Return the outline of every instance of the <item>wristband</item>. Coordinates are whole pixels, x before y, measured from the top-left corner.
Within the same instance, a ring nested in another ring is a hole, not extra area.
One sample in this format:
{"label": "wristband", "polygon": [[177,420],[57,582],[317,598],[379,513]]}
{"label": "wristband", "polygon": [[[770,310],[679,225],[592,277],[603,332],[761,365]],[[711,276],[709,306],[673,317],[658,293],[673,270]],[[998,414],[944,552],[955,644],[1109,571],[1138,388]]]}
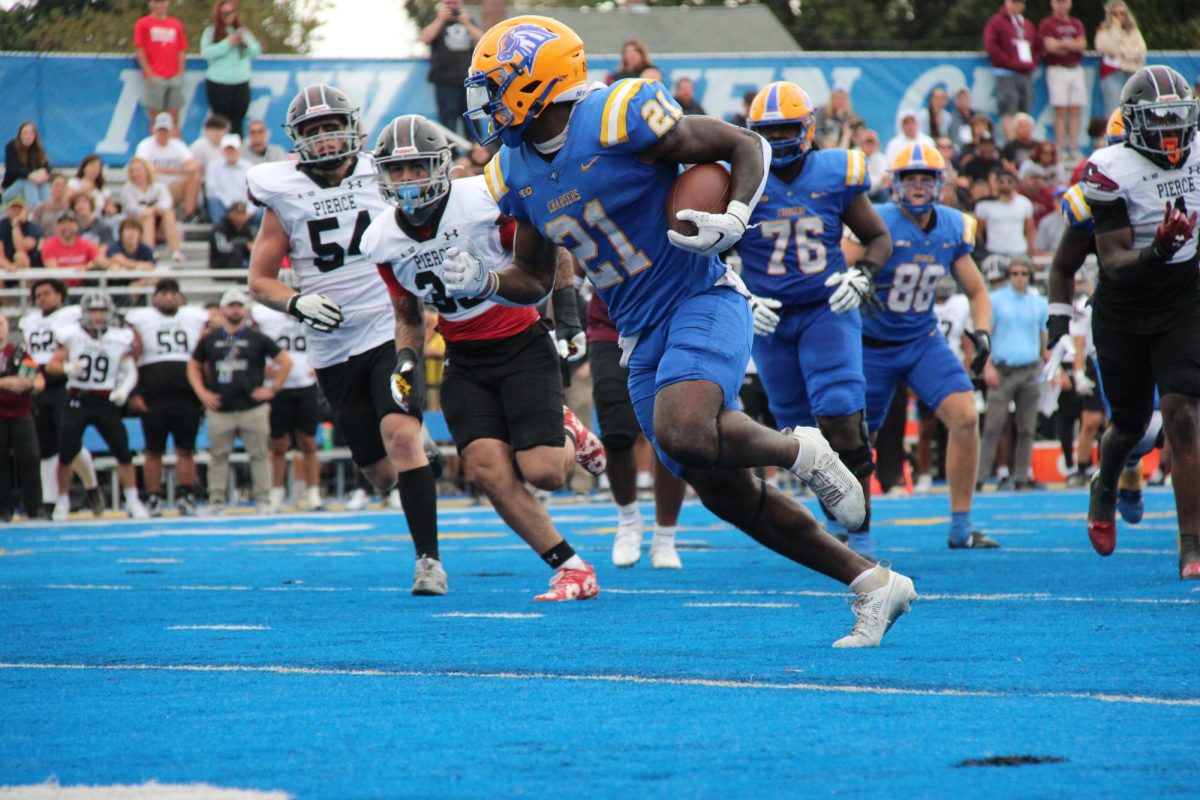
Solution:
{"label": "wristband", "polygon": [[740,201],[733,200],[728,203],[726,213],[732,215],[742,223],[744,227],[748,227],[748,223],[751,213],[751,208],[746,204]]}
{"label": "wristband", "polygon": [[1047,310],[1048,316],[1054,316],[1056,315],[1069,317],[1073,317],[1075,312],[1074,308],[1070,303],[1053,302],[1048,304]]}

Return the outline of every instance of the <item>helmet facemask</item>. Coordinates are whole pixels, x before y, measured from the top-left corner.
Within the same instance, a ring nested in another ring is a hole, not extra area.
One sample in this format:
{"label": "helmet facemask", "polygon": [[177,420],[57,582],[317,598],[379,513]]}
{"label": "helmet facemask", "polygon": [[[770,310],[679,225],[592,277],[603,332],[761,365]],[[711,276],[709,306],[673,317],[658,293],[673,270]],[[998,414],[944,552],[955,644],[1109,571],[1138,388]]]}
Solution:
{"label": "helmet facemask", "polygon": [[944,179],[941,170],[919,169],[896,171],[892,191],[894,202],[914,215],[919,217],[930,211],[940,197],[944,184]]}
{"label": "helmet facemask", "polygon": [[807,114],[799,119],[768,123],[750,123],[750,129],[766,138],[771,148],[772,153],[771,166],[775,168],[783,168],[803,158],[811,148],[815,130],[815,120],[813,114]]}
{"label": "helmet facemask", "polygon": [[[400,210],[411,223],[420,225],[426,222],[450,189],[450,174],[452,163],[451,152],[448,148],[432,152],[416,152],[375,158],[374,163],[381,194],[386,201]],[[426,176],[418,178],[397,176],[398,168],[409,165],[408,175],[422,170]]]}
{"label": "helmet facemask", "polygon": [[479,143],[486,146],[500,138],[509,147],[519,146],[524,128],[542,112],[558,82],[558,78],[549,80],[544,86],[536,82],[526,85],[520,93],[528,97],[529,107],[520,123],[515,125],[516,116],[503,100],[510,86],[520,73],[520,67],[500,65],[486,72],[473,72],[465,82],[467,107],[464,117],[469,130]]}
{"label": "helmet facemask", "polygon": [[114,308],[112,301],[106,295],[99,293],[89,293],[80,302],[81,313],[80,324],[86,332],[95,338],[101,337],[111,325]]}
{"label": "helmet facemask", "polygon": [[[320,111],[311,112],[285,125],[288,135],[292,140],[301,164],[323,170],[336,169],[346,158],[360,151],[361,143],[357,110],[353,112],[325,109]],[[330,124],[335,120],[341,120],[341,126]]]}
{"label": "helmet facemask", "polygon": [[1128,139],[1131,146],[1162,167],[1169,169],[1179,166],[1186,158],[1197,129],[1198,110],[1196,99],[1161,100],[1151,103],[1129,104],[1123,109]]}

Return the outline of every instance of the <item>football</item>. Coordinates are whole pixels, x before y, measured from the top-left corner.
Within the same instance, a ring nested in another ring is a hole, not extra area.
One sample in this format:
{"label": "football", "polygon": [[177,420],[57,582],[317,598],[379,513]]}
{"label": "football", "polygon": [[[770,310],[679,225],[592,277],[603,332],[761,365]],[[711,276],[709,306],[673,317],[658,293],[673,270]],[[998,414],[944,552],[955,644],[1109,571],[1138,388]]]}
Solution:
{"label": "football", "polygon": [[713,213],[725,213],[730,197],[730,173],[723,165],[709,163],[696,165],[687,169],[676,178],[669,191],[666,204],[666,220],[668,228],[686,236],[697,234],[697,228],[693,223],[676,219],[676,211],[688,209]]}

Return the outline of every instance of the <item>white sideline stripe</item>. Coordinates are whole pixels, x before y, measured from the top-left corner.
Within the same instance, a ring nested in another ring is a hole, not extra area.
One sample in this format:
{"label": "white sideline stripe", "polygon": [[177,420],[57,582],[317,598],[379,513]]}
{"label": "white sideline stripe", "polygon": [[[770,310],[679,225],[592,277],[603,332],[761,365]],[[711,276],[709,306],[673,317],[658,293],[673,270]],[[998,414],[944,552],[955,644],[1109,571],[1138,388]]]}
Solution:
{"label": "white sideline stripe", "polygon": [[290,800],[294,796],[284,791],[267,791],[224,788],[205,783],[179,784],[161,784],[153,780],[139,785],[87,785],[61,786],[55,778],[45,783],[19,786],[0,786],[0,800]]}
{"label": "white sideline stripe", "polygon": [[212,630],[235,631],[271,630],[271,626],[251,625],[176,625],[167,627],[166,630]]}
{"label": "white sideline stripe", "polygon": [[472,614],[465,612],[451,612],[448,614],[429,614],[432,616],[455,616],[455,618],[470,619],[541,619],[543,614],[502,614],[498,613],[494,614]]}
{"label": "white sideline stripe", "polygon": [[181,563],[181,559],[175,558],[125,558],[118,559],[118,563],[135,564],[162,564]]}
{"label": "white sideline stripe", "polygon": [[136,664],[114,665],[0,662],[0,669],[106,671],[140,671],[242,673],[296,675],[425,678],[460,678],[486,680],[540,681],[566,681],[743,689],[828,693],[936,697],[1023,698],[1042,699],[1076,699],[1111,703],[1156,705],[1200,708],[1200,698],[1168,698],[1147,696],[1076,692],[1004,692],[992,690],[944,689],[925,689],[845,684],[777,683],[741,680],[698,678],[676,678],[615,674],[583,674],[404,670],[360,669],[342,669],[314,667],[226,665],[172,665]]}
{"label": "white sideline stripe", "polygon": [[788,603],[774,603],[728,602],[705,603],[703,602],[695,602],[691,603],[684,603],[685,607],[704,608],[795,608],[800,607],[796,604]]}

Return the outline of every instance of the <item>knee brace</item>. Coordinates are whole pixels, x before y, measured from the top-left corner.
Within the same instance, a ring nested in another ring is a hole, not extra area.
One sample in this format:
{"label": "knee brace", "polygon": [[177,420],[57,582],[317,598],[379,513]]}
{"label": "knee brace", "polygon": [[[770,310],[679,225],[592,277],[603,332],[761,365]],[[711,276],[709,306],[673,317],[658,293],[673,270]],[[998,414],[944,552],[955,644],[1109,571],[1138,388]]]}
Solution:
{"label": "knee brace", "polygon": [[[843,463],[857,478],[864,478],[870,476],[874,470],[873,456],[868,428],[862,411],[856,413],[860,430],[860,444],[847,448],[832,447]],[[825,438],[830,440],[830,428],[824,421],[819,419],[818,426]]]}

